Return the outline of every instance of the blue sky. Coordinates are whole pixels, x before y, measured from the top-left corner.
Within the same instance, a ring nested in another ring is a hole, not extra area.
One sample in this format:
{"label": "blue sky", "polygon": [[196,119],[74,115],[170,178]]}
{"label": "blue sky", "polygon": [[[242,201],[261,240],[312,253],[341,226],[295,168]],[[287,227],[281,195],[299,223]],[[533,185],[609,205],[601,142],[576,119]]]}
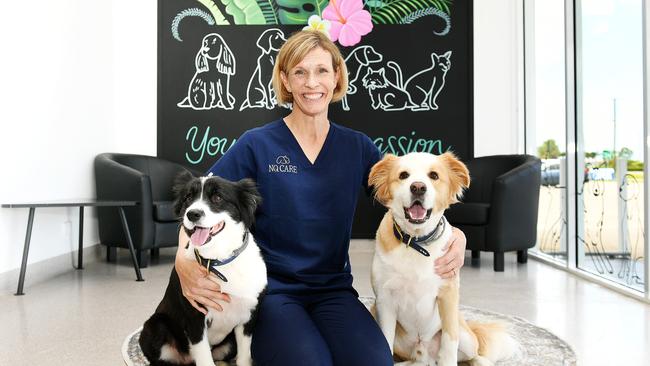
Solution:
{"label": "blue sky", "polygon": [[[582,56],[582,91],[584,139],[585,151],[600,151],[612,149],[614,145],[614,123],[613,100],[616,99],[616,150],[626,146],[634,151],[633,159],[641,160],[643,155],[642,22],[642,0],[583,0],[580,14],[582,21],[582,43],[577,46]],[[563,0],[535,1],[536,22],[535,27],[535,54],[537,106],[536,110],[537,130],[537,145],[553,137],[564,151],[564,29]]]}

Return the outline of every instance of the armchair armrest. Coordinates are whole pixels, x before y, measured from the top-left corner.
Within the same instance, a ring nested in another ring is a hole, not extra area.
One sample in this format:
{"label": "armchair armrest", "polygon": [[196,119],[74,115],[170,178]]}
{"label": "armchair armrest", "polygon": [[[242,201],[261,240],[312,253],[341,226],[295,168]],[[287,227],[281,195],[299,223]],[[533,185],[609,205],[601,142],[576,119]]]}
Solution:
{"label": "armchair armrest", "polygon": [[147,205],[151,205],[151,190],[150,177],[132,168],[110,159],[110,154],[101,154],[95,158],[96,192],[98,199],[133,200],[138,201],[141,206]]}
{"label": "armchair armrest", "polygon": [[[99,154],[94,161],[96,184],[96,199],[119,200],[133,200],[138,202],[138,206],[128,207],[124,209],[136,249],[141,249],[138,244],[151,242],[151,235],[153,235],[153,203],[150,177],[133,168],[119,163],[116,159],[119,159],[119,154]],[[120,220],[117,211],[113,208],[98,208],[99,228],[100,239],[102,243],[127,243],[123,231],[114,229],[121,226]]]}
{"label": "armchair armrest", "polygon": [[493,186],[489,228],[487,233],[488,243],[498,243],[500,251],[514,250],[523,246],[532,247],[536,240],[536,228],[538,212],[540,183],[541,183],[541,160],[528,155],[526,162],[497,177]]}

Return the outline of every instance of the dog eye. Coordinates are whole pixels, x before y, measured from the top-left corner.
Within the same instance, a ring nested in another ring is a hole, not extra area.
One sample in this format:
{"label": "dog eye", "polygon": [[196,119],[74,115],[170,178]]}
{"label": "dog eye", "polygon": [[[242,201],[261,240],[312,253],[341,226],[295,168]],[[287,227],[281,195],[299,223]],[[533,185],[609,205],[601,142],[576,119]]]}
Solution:
{"label": "dog eye", "polygon": [[214,203],[218,203],[222,201],[222,198],[217,194],[215,194],[211,197],[211,201]]}
{"label": "dog eye", "polygon": [[408,172],[404,171],[400,173],[399,178],[401,180],[407,179],[410,175]]}
{"label": "dog eye", "polygon": [[439,178],[438,174],[436,173],[438,172],[433,171],[431,172],[430,172],[428,176],[433,180],[438,180]]}

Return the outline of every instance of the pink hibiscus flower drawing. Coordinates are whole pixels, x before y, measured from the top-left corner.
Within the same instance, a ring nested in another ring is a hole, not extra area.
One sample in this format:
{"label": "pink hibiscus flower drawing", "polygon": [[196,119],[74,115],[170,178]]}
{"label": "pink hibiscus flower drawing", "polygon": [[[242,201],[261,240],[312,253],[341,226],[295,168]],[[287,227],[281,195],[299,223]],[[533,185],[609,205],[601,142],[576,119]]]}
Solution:
{"label": "pink hibiscus flower drawing", "polygon": [[329,31],[332,41],[338,41],[343,46],[352,46],[360,42],[362,36],[367,34],[372,30],[373,26],[370,13],[363,9],[363,5],[362,0],[330,0],[329,4],[322,12],[323,19],[328,19],[331,23],[331,27]]}

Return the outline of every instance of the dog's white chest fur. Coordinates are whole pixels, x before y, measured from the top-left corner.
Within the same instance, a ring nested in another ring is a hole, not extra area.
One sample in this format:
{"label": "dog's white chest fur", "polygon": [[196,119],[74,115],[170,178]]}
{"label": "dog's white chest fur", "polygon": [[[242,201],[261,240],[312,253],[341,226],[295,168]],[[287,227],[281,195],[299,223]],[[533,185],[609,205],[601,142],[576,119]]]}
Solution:
{"label": "dog's white chest fur", "polygon": [[[227,282],[219,280],[222,292],[230,296],[231,302],[219,302],[224,311],[218,311],[208,308],[208,313],[205,320],[209,343],[212,345],[220,343],[232,330],[237,325],[247,323],[250,319],[252,310],[257,304],[259,294],[265,289],[267,282],[266,267],[259,250],[251,237],[248,246],[235,260],[225,265],[216,268],[227,278]],[[186,251],[186,255],[189,259],[194,257],[192,244]]]}
{"label": "dog's white chest fur", "polygon": [[206,325],[208,340],[211,345],[217,344],[223,341],[228,334],[238,325],[247,323],[250,319],[251,315],[251,311],[257,304],[257,299],[245,298],[243,297],[231,296],[231,303],[220,302],[224,311],[218,311],[209,309],[206,319]]}
{"label": "dog's white chest fur", "polygon": [[436,304],[436,297],[444,280],[434,273],[434,261],[444,254],[443,249],[451,235],[451,229],[446,229],[440,237],[424,247],[431,255],[427,257],[403,244],[387,253],[379,245],[376,249],[372,267],[373,275],[373,286],[378,296],[378,302],[387,296],[394,302],[397,320],[408,333],[432,337],[435,332],[440,329],[440,318]]}

